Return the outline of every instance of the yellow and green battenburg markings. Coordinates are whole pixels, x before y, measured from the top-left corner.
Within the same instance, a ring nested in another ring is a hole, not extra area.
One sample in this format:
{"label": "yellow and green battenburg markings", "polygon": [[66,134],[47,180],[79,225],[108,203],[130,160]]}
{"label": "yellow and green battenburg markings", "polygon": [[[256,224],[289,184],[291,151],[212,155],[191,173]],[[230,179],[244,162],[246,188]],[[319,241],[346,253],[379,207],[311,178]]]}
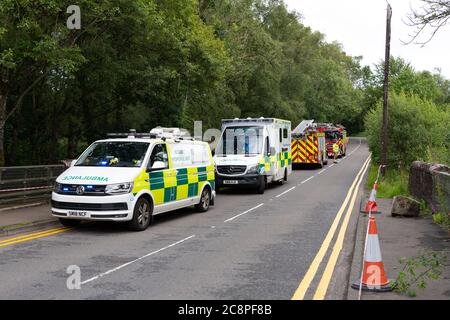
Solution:
{"label": "yellow and green battenburg markings", "polygon": [[200,167],[176,169],[170,169],[157,172],[146,173],[145,170],[136,178],[132,192],[135,195],[143,189],[148,189],[152,194],[156,205],[173,201],[185,199],[192,197],[198,196],[203,187],[206,182],[209,182],[213,190],[215,189],[214,170],[214,165],[204,167]]}
{"label": "yellow and green battenburg markings", "polygon": [[277,168],[281,168],[286,167],[292,164],[291,152],[281,152],[274,156],[266,156],[262,158],[259,164],[259,168],[261,171],[264,167],[264,171],[269,171],[271,170],[271,166],[272,162],[277,164]]}

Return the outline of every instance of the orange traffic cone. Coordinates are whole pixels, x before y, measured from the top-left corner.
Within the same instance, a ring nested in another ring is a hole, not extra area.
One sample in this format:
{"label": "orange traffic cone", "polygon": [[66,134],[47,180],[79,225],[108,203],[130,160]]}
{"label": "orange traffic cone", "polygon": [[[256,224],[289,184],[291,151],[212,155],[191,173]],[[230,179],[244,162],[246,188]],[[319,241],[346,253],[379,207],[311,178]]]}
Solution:
{"label": "orange traffic cone", "polygon": [[360,213],[367,213],[371,212],[373,214],[377,214],[382,212],[378,211],[378,205],[377,207],[376,197],[378,186],[377,182],[375,182],[369,198],[364,208],[364,209],[359,210],[362,212]]}
{"label": "orange traffic cone", "polygon": [[360,288],[365,291],[385,292],[392,291],[389,280],[385,272],[381,254],[375,218],[370,215],[369,222],[369,228],[366,241],[366,245],[362,275],[360,281],[351,285],[352,288],[359,290]]}

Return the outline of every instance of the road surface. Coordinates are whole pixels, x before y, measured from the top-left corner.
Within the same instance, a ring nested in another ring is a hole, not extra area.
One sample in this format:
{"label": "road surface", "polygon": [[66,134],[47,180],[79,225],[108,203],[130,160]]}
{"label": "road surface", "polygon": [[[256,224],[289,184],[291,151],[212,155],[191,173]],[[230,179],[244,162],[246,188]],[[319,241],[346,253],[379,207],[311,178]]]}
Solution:
{"label": "road surface", "polygon": [[[61,229],[21,242],[18,236],[0,239],[0,299],[292,299],[344,299],[347,286],[359,198],[369,153],[366,143],[357,139],[351,139],[348,154],[338,165],[329,164],[323,169],[296,170],[283,186],[272,186],[262,195],[243,190],[225,190],[216,197],[216,205],[205,213],[195,213],[192,208],[157,216],[154,225],[143,232],[130,232],[120,225],[105,223],[91,223],[69,230]],[[67,268],[72,265],[80,267],[81,288],[69,290],[67,286]]]}

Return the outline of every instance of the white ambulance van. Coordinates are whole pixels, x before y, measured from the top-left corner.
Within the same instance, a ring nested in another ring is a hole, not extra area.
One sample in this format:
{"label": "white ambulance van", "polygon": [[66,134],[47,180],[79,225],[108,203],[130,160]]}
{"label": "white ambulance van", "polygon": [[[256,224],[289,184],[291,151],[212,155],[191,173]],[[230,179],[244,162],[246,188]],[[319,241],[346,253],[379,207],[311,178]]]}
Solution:
{"label": "white ambulance van", "polygon": [[289,121],[271,118],[248,118],[242,119],[222,120],[222,134],[218,144],[215,150],[214,160],[216,172],[216,190],[223,187],[229,187],[248,186],[253,187],[262,195],[268,183],[278,182],[281,184],[287,180],[292,171],[291,148],[291,122]]}
{"label": "white ambulance van", "polygon": [[[57,178],[52,196],[51,207],[52,215],[59,218],[64,226],[73,226],[84,220],[128,222],[130,229],[138,231],[145,230],[151,223],[154,215],[173,210],[194,205],[199,212],[208,211],[210,205],[214,204],[215,193],[214,166],[209,144],[188,138],[178,128],[156,128],[146,134],[136,134],[134,129],[126,138],[112,138],[95,142],[86,149],[78,159],[73,161],[71,166]],[[114,136],[124,136],[122,133]]]}

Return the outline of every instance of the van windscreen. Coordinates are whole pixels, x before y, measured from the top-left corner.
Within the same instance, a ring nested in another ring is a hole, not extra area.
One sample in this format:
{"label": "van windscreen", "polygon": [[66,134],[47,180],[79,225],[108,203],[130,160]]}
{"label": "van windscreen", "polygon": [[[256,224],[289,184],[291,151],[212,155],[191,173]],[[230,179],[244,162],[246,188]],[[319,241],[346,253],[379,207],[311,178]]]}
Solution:
{"label": "van windscreen", "polygon": [[99,142],[92,145],[85,151],[76,163],[75,166],[91,166],[98,167],[96,166],[117,167],[140,167],[144,159],[150,143],[140,142],[131,142],[109,141],[107,142]]}
{"label": "van windscreen", "polygon": [[237,155],[245,155],[252,156],[261,154],[262,152],[264,142],[263,127],[253,126],[234,126],[230,127],[227,127],[224,131],[221,139],[216,149],[216,156]]}

